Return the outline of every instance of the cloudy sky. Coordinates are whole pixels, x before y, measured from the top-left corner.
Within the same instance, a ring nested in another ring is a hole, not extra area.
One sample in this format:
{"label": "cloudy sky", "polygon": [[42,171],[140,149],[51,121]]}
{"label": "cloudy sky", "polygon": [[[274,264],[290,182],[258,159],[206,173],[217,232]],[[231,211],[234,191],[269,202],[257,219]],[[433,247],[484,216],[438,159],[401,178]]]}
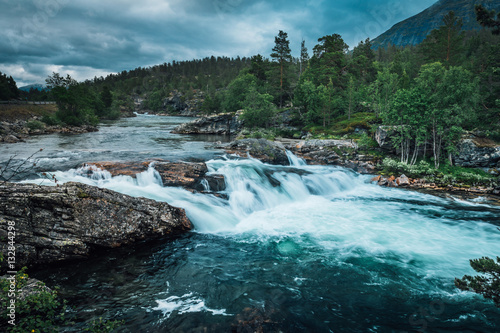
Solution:
{"label": "cloudy sky", "polygon": [[274,44],[274,38],[280,30],[287,31],[293,55],[298,55],[302,38],[306,41],[306,45],[310,51],[321,36],[339,33],[351,48],[366,37],[375,38],[396,23],[418,13],[433,4],[437,0],[272,0],[58,0],[0,0],[0,71],[14,77],[19,87],[30,83],[43,83],[46,77],[53,72],[69,74],[78,80],[82,80],[138,67],[145,67],[175,60],[188,60],[210,56],[251,56],[259,53],[268,57]]}

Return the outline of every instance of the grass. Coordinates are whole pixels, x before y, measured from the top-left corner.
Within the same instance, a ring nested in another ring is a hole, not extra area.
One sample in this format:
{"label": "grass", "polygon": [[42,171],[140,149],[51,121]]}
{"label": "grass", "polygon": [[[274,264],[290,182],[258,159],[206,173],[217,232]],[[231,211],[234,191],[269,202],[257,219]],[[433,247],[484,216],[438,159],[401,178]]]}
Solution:
{"label": "grass", "polygon": [[54,115],[57,111],[57,105],[53,104],[43,105],[27,105],[5,104],[0,104],[0,121],[5,121],[10,122],[18,120],[26,120],[30,119],[35,116],[42,117],[48,115]]}
{"label": "grass", "polygon": [[352,114],[350,120],[346,114],[336,118],[331,121],[331,125],[326,127],[310,125],[304,129],[308,131],[314,136],[319,139],[358,139],[361,137],[361,133],[356,133],[356,129],[364,130],[368,132],[373,132],[374,124],[378,124],[382,122],[374,113],[368,112],[360,112]]}

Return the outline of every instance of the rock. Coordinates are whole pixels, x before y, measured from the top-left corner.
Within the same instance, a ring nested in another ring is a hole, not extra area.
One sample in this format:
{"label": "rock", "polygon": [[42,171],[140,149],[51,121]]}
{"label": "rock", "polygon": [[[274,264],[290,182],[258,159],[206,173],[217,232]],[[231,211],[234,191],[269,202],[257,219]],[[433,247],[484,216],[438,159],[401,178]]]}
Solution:
{"label": "rock", "polygon": [[[109,172],[113,177],[121,175],[129,176],[135,178],[138,173],[142,173],[148,169],[151,162],[93,162],[91,163],[86,163],[80,166],[80,168],[84,168],[86,172],[86,176],[92,176],[96,171],[92,166],[100,170],[104,170]],[[90,166],[92,168],[85,168],[86,166]]]}
{"label": "rock", "polygon": [[462,139],[458,146],[458,152],[454,159],[455,164],[463,167],[486,168],[495,168],[499,162],[500,164],[500,145],[495,144],[493,141],[485,139],[475,138]]}
{"label": "rock", "polygon": [[186,103],[185,103],[181,100],[182,95],[178,93],[176,93],[164,100],[164,107],[171,107],[175,112],[179,113],[183,111],[188,107]]}
{"label": "rock", "polygon": [[315,140],[311,140],[301,141],[294,147],[298,150],[303,153],[320,150],[327,149],[339,148],[340,149],[345,148],[358,149],[357,144],[352,140],[319,140],[313,139]]}
{"label": "rock", "polygon": [[[16,248],[16,266],[39,264],[86,258],[96,248],[112,248],[146,239],[152,239],[189,230],[193,228],[183,209],[173,207],[165,203],[143,198],[135,198],[109,190],[77,183],[69,183],[55,187],[3,182],[0,186],[0,238],[8,239],[9,226],[14,227]],[[0,249],[7,258],[8,242],[1,242]],[[3,261],[4,266],[8,263]]]}
{"label": "rock", "polygon": [[403,174],[404,175],[402,175],[396,179],[396,184],[399,186],[410,186],[410,180],[407,176]]}
{"label": "rock", "polygon": [[7,135],[2,137],[2,142],[8,143],[12,143],[23,142],[23,140],[14,135]]}
{"label": "rock", "polygon": [[304,154],[304,153],[300,154],[300,156],[307,160],[309,164],[332,165],[337,165],[342,164],[339,162],[340,158],[339,156],[335,151],[329,150],[320,150],[316,151],[310,151]]}
{"label": "rock", "polygon": [[378,185],[381,186],[387,186],[388,184],[388,179],[384,177],[381,177],[378,182]]}
{"label": "rock", "polygon": [[[225,183],[224,176],[220,175],[207,175],[208,169],[205,163],[172,162],[158,161],[147,161],[143,162],[93,162],[82,166],[93,166],[99,169],[108,171],[112,176],[125,175],[135,178],[137,174],[146,171],[151,166],[159,173],[163,186],[169,186],[182,187],[189,190],[193,190],[203,192],[216,192],[225,190]],[[86,171],[85,176],[91,177],[96,171],[91,168]]]}
{"label": "rock", "polygon": [[379,147],[387,151],[394,151],[394,148],[393,143],[391,139],[391,135],[394,131],[394,127],[392,126],[379,126],[375,134],[375,139],[376,141],[379,145]]}
{"label": "rock", "polygon": [[174,163],[166,162],[154,162],[153,167],[159,172],[164,186],[184,187],[185,188],[197,190],[203,190],[203,186],[201,185],[201,181],[208,171],[208,169],[205,163],[194,163],[178,162]]}
{"label": "rock", "polygon": [[200,118],[188,123],[183,124],[174,129],[171,133],[184,134],[207,134],[230,135],[235,135],[241,130],[243,123],[240,119],[239,114],[234,115],[230,113],[221,114]]}
{"label": "rock", "polygon": [[264,139],[242,139],[230,143],[227,152],[237,154],[243,157],[249,155],[254,158],[258,159],[265,163],[276,165],[290,165],[284,146],[278,142],[274,142]]}

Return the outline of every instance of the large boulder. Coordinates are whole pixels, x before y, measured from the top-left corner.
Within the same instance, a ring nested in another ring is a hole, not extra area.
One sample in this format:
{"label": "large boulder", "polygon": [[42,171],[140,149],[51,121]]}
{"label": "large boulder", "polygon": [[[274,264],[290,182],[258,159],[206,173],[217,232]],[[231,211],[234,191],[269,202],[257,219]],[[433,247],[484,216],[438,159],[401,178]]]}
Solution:
{"label": "large boulder", "polygon": [[185,123],[179,126],[172,131],[173,133],[182,134],[208,134],[231,135],[235,135],[242,129],[243,123],[240,118],[238,113],[235,115],[231,113],[223,113],[215,115],[200,118],[191,122]]}
{"label": "large boulder", "polygon": [[233,154],[237,154],[243,157],[247,157],[249,155],[254,158],[258,159],[265,163],[276,165],[289,165],[289,162],[285,147],[280,142],[274,142],[264,139],[244,139],[231,142],[227,148],[226,152]]}
{"label": "large boulder", "polygon": [[[15,264],[18,269],[24,265],[48,263],[85,258],[96,248],[112,248],[142,240],[147,240],[190,230],[192,226],[183,209],[173,207],[168,204],[144,198],[135,198],[109,190],[78,183],[69,183],[55,187],[30,184],[4,183],[0,185],[0,238],[5,240],[0,245],[4,258],[8,258],[9,245],[15,245]],[[3,260],[2,264],[5,269],[9,260]]]}
{"label": "large boulder", "polygon": [[394,151],[394,147],[393,142],[391,138],[391,135],[393,135],[395,129],[394,126],[379,126],[375,134],[375,139],[376,141],[379,145],[379,147],[387,151]]}
{"label": "large boulder", "polygon": [[462,140],[458,145],[458,152],[454,158],[454,164],[465,167],[481,167],[485,168],[498,167],[500,162],[500,145],[495,144],[493,141],[479,138],[468,138]]}

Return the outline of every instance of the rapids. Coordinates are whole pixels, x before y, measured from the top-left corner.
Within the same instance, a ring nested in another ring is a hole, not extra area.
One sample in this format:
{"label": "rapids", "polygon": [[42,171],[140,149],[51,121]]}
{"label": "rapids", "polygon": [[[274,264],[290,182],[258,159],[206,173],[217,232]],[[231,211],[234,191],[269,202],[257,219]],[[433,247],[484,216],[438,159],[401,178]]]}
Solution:
{"label": "rapids", "polygon": [[[49,268],[34,275],[52,285],[59,285],[63,296],[67,298],[77,325],[67,331],[76,331],[86,322],[98,317],[125,320],[124,332],[190,332],[194,331],[227,332],[238,327],[238,321],[261,322],[265,331],[306,332],[492,332],[500,330],[499,312],[493,304],[474,294],[462,292],[454,287],[454,278],[473,273],[468,259],[500,255],[500,208],[482,200],[464,200],[457,198],[443,198],[401,189],[383,188],[370,183],[370,178],[340,167],[309,166],[289,152],[290,166],[272,166],[253,159],[242,159],[231,156],[219,156],[206,161],[211,173],[224,175],[227,187],[221,196],[193,193],[179,188],[163,187],[159,176],[153,167],[134,178],[123,176],[112,177],[108,172],[95,170],[90,179],[84,167],[61,168],[53,172],[59,182],[76,181],[107,188],[129,195],[146,197],[184,208],[195,226],[194,232],[173,239],[100,253],[87,261],[56,268]],[[32,176],[24,181],[49,184],[46,179]]]}

